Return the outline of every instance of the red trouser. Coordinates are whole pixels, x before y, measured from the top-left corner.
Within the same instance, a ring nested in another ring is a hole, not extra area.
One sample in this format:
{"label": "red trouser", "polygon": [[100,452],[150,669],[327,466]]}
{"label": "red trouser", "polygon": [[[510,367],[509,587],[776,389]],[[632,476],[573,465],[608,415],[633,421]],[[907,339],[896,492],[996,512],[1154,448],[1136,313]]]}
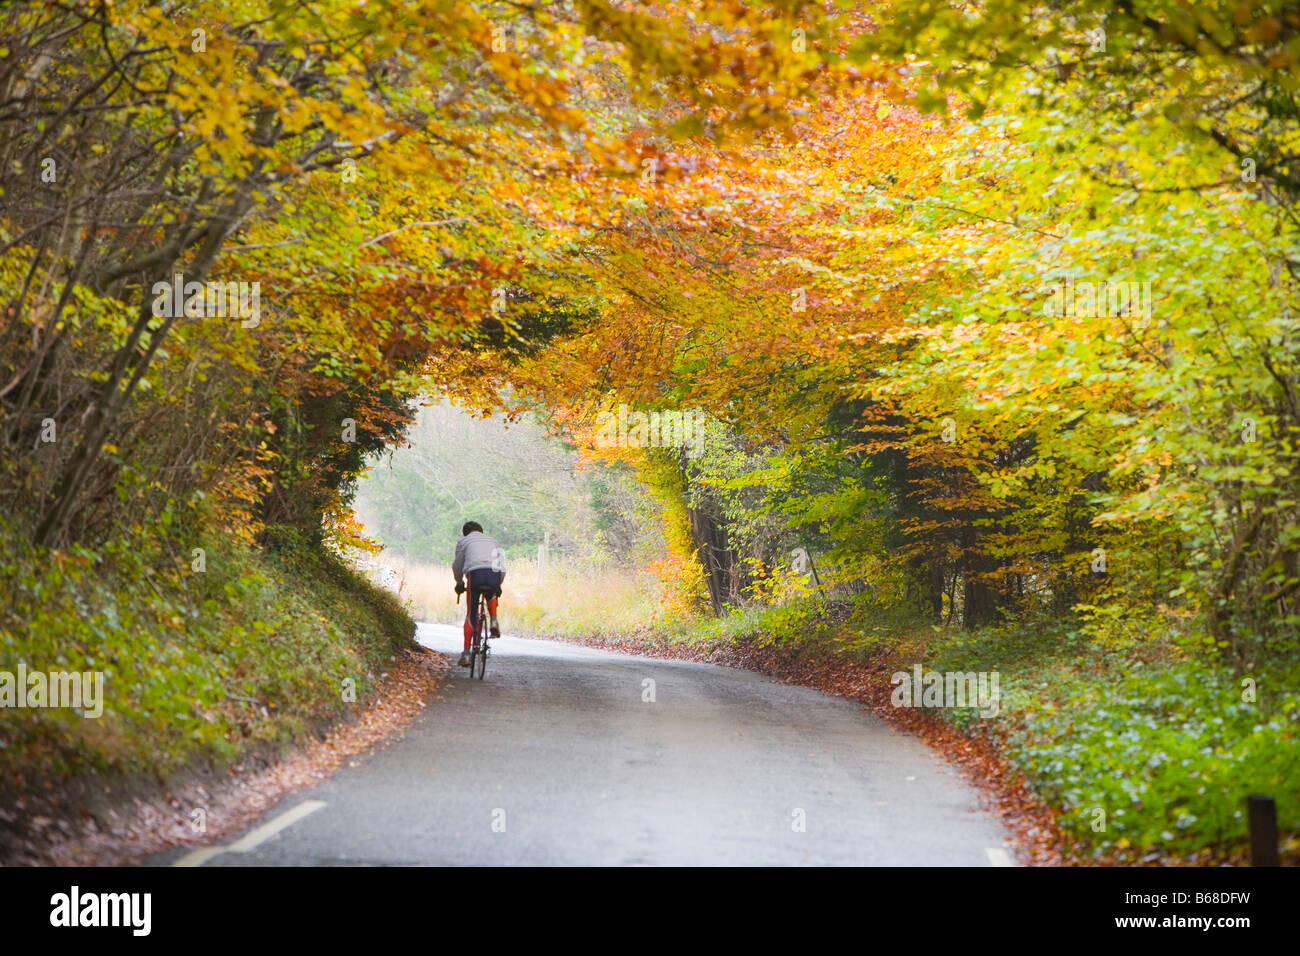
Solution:
{"label": "red trouser", "polygon": [[[464,651],[470,650],[476,622],[471,622],[471,618],[476,604],[471,603],[467,609],[467,615],[463,625],[464,633]],[[490,617],[495,618],[497,615],[497,607],[498,599],[495,597],[491,597],[486,601]]]}

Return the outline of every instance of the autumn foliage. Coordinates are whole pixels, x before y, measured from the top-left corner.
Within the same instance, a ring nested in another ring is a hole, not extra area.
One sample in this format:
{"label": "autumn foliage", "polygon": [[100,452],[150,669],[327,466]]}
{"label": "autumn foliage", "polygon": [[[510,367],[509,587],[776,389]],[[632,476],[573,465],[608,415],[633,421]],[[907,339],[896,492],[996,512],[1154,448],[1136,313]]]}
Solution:
{"label": "autumn foliage", "polygon": [[[1155,634],[1240,676],[1294,661],[1300,624],[1300,318],[1297,314],[1300,12],[1295,3],[1069,0],[1037,9],[1006,0],[975,4],[581,0],[563,4],[229,1],[194,4],[13,2],[0,11],[0,487],[8,534],[32,557],[134,551],[180,589],[194,572],[188,554],[214,536],[245,545],[360,539],[346,504],[369,455],[401,444],[418,397],[436,392],[473,411],[537,409],[592,461],[625,460],[662,497],[672,551],[655,569],[677,580],[680,612],[781,602],[793,549],[815,562],[819,585],[871,618],[979,628],[1011,621],[1068,621],[1100,646],[1133,651]],[[622,403],[638,411],[699,411],[709,424],[705,450],[597,446],[597,417]],[[189,308],[157,297],[178,276],[209,291]]]}

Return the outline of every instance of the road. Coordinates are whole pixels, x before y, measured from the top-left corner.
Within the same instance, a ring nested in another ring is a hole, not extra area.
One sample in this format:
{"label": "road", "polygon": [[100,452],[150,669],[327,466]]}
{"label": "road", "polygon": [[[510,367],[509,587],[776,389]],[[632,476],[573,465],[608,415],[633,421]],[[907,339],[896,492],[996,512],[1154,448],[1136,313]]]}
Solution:
{"label": "road", "polygon": [[[1011,837],[954,770],[916,739],[893,730],[851,701],[779,683],[755,673],[710,665],[642,658],[554,642],[506,637],[494,643],[486,680],[472,682],[459,667],[398,742],[355,759],[326,782],[288,797],[238,837],[199,851],[179,850],[153,858],[152,864],[223,866],[380,865],[1008,865]],[[453,654],[462,646],[458,627],[421,624],[420,643]]]}

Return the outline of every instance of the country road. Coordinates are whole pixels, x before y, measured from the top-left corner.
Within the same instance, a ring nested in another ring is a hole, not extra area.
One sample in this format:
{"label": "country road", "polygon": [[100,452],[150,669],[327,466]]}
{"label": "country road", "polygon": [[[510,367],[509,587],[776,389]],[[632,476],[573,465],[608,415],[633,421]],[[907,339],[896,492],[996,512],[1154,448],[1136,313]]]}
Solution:
{"label": "country road", "polygon": [[[506,637],[495,642],[485,681],[471,681],[459,667],[400,740],[353,760],[326,782],[288,797],[243,833],[211,848],[176,850],[149,860],[154,865],[704,865],[1007,865],[1012,838],[955,771],[917,740],[891,729],[850,701],[774,682],[756,673],[702,664],[647,659],[560,643]],[[446,654],[460,650],[460,628],[421,624],[420,642]]]}

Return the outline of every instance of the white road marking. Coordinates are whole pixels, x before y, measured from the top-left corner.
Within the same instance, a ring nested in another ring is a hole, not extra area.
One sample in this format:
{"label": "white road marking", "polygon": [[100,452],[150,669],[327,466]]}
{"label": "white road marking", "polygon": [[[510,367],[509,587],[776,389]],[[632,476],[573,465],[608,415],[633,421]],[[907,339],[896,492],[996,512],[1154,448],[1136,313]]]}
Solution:
{"label": "white road marking", "polygon": [[202,848],[185,855],[173,863],[173,867],[199,867],[212,858],[225,852],[248,853],[264,842],[301,819],[326,806],[324,801],[308,800],[285,812],[252,831],[236,842],[228,846]]}
{"label": "white road marking", "polygon": [[991,864],[996,867],[1014,867],[1016,865],[1004,848],[986,848],[986,852]]}

